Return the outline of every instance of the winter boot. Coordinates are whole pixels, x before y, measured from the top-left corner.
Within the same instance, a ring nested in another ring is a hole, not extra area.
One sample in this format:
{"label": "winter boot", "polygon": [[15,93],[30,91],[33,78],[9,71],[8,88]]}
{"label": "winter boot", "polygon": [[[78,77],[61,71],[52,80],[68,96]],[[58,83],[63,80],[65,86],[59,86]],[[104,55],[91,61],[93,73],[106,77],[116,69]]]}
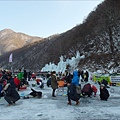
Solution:
{"label": "winter boot", "polygon": [[12,104],[8,104],[7,107],[14,105]]}
{"label": "winter boot", "polygon": [[55,95],[55,91],[53,89],[52,96],[53,97],[57,97]]}
{"label": "winter boot", "polygon": [[67,104],[70,105],[72,105],[70,100]]}
{"label": "winter boot", "polygon": [[57,97],[54,95],[54,91],[52,94],[52,97]]}

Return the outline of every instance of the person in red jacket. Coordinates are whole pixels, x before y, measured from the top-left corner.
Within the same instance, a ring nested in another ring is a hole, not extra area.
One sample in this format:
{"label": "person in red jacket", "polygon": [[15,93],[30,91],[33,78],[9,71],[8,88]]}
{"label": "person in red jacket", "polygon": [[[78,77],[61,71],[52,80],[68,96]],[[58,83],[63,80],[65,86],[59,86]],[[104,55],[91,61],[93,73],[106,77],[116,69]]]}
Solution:
{"label": "person in red jacket", "polygon": [[96,86],[95,86],[91,84],[91,87],[94,94],[94,97],[96,97],[97,90]]}
{"label": "person in red jacket", "polygon": [[91,97],[92,93],[94,93],[94,97],[95,97],[97,92],[97,88],[93,85],[89,83],[88,83],[84,85],[81,91],[82,91],[82,95],[85,96],[85,95],[89,97]]}
{"label": "person in red jacket", "polygon": [[17,75],[15,75],[14,78],[14,83],[16,87],[18,90],[19,92],[20,86],[20,81],[17,77]]}

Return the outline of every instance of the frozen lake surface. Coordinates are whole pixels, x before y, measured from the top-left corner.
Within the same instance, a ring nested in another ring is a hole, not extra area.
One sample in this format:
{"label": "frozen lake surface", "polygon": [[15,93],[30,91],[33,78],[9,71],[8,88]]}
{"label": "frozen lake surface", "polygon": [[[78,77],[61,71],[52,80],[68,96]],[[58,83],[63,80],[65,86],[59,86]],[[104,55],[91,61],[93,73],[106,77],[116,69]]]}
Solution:
{"label": "frozen lake surface", "polygon": [[[110,93],[110,97],[109,97],[108,101],[101,101],[99,97],[99,85],[92,82],[98,89],[97,96],[95,97],[92,96],[92,98],[81,98],[80,100],[80,104],[77,106],[76,106],[74,101],[72,101],[72,105],[71,106],[67,105],[67,96],[62,96],[58,95],[56,98],[52,98],[51,95],[52,91],[51,87],[48,87],[45,85],[44,89],[36,88],[38,87],[32,87],[36,90],[42,91],[43,93],[43,95],[41,99],[36,98],[22,99],[22,98],[18,101],[17,102],[15,106],[13,106],[7,107],[7,102],[2,97],[0,100],[0,119],[3,120],[7,119],[14,120],[59,120],[96,120],[94,119],[98,120],[99,119],[116,120],[120,119],[120,87],[114,86],[112,86],[109,88],[108,89]],[[25,90],[23,90],[18,93],[20,94],[27,94],[31,92],[30,88],[29,87]],[[33,80],[29,83],[32,84]],[[85,83],[82,83],[82,87],[84,84]],[[66,89],[65,87],[65,91],[66,93]]]}

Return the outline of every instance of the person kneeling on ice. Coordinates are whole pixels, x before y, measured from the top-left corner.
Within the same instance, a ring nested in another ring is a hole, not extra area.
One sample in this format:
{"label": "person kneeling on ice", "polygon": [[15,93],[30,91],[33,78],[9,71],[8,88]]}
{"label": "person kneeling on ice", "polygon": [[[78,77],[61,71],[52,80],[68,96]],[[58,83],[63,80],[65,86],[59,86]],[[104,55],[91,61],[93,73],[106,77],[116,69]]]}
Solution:
{"label": "person kneeling on ice", "polygon": [[82,94],[77,92],[77,88],[79,88],[80,91],[79,81],[78,72],[79,71],[74,71],[73,74],[73,78],[71,84],[66,84],[68,85],[68,89],[67,93],[68,97],[68,105],[71,105],[71,100],[76,101],[76,105],[78,105],[79,104],[80,94]]}
{"label": "person kneeling on ice", "polygon": [[110,96],[109,93],[104,84],[101,84],[100,87],[100,99],[103,100],[107,101],[107,100],[109,97]]}
{"label": "person kneeling on ice", "polygon": [[9,83],[4,86],[6,87],[4,87],[2,92],[4,92],[4,99],[10,104],[8,106],[15,104],[15,102],[19,100],[20,98],[20,97],[14,86],[13,86]]}
{"label": "person kneeling on ice", "polygon": [[42,92],[40,91],[35,91],[35,90],[31,88],[32,92],[26,96],[22,97],[25,99],[28,99],[30,96],[40,98],[42,97]]}
{"label": "person kneeling on ice", "polygon": [[92,93],[94,93],[94,97],[95,97],[97,92],[97,88],[93,85],[89,83],[88,83],[84,85],[81,91],[82,91],[82,95],[85,96],[91,97]]}
{"label": "person kneeling on ice", "polygon": [[96,94],[98,90],[97,90],[96,86],[95,86],[91,84],[92,92],[94,93],[94,97],[96,97]]}
{"label": "person kneeling on ice", "polygon": [[85,96],[86,96],[90,97],[92,93],[92,89],[90,83],[88,83],[84,85],[81,91],[82,91],[82,95]]}

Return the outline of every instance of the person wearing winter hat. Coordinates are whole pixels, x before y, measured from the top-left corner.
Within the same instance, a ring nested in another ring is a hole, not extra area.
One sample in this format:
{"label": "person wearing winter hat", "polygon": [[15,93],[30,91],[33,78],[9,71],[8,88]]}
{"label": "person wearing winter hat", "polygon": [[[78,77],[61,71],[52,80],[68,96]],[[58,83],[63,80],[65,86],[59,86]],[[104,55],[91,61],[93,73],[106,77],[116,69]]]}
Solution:
{"label": "person wearing winter hat", "polygon": [[100,99],[103,100],[107,101],[107,100],[109,97],[110,96],[109,93],[104,84],[101,84],[100,87]]}

